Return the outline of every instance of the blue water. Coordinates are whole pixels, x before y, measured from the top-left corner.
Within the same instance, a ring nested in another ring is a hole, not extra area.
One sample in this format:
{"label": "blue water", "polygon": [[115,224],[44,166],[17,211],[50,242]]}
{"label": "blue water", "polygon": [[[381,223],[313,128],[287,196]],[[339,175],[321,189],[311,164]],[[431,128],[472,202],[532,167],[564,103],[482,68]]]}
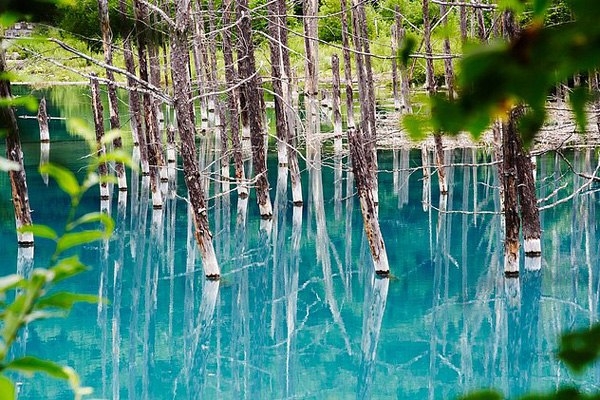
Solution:
{"label": "blue water", "polygon": [[[71,366],[94,391],[91,399],[268,399],[295,398],[447,399],[478,388],[493,387],[511,397],[529,390],[547,391],[562,383],[577,383],[588,389],[598,389],[599,368],[574,377],[554,359],[559,332],[597,322],[600,279],[596,219],[598,196],[589,185],[574,198],[542,212],[543,238],[542,272],[522,270],[520,279],[505,280],[502,268],[502,236],[494,167],[453,166],[448,170],[452,185],[446,213],[439,213],[435,174],[431,186],[431,207],[424,207],[420,151],[380,151],[380,220],[393,275],[392,279],[375,279],[356,197],[347,196],[347,165],[336,175],[336,159],[325,152],[321,165],[303,165],[304,208],[294,208],[286,197],[277,196],[276,155],[269,157],[271,192],[276,211],[271,226],[262,224],[252,195],[245,220],[238,217],[236,192],[210,199],[211,224],[223,278],[218,282],[205,282],[200,258],[192,238],[181,173],[175,196],[166,200],[164,211],[153,211],[138,177],[137,190],[130,189],[126,208],[120,208],[115,195],[111,212],[117,223],[115,236],[108,242],[85,246],[79,254],[92,270],[56,289],[99,294],[110,302],[103,305],[77,305],[66,319],[52,319],[31,324],[13,350],[14,355],[30,354]],[[24,146],[34,221],[59,228],[68,211],[68,200],[51,179],[47,186],[37,171],[39,145],[33,142]],[[565,197],[586,181],[569,173],[566,164],[554,153],[538,158],[538,195],[547,205]],[[0,177],[1,274],[13,273],[17,267],[17,249],[6,174]],[[67,399],[73,397],[67,383],[40,376],[15,378],[21,381],[19,399]],[[86,143],[63,134],[64,139],[51,144],[50,159],[78,171],[85,165]],[[447,152],[448,162],[469,164],[491,160],[486,151],[457,150]],[[575,169],[591,173],[596,161],[592,152],[567,154]],[[40,238],[36,241],[34,267],[45,267],[53,248]],[[82,204],[81,213],[99,210],[98,190],[92,190]],[[35,130],[34,121],[22,121],[22,130]]]}

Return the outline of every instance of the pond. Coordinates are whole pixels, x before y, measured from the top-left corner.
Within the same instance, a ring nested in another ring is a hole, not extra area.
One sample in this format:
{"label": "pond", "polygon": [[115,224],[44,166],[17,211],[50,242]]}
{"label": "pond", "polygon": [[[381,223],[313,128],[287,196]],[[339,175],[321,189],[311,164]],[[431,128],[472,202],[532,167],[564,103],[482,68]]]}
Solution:
{"label": "pond", "polygon": [[[162,211],[153,210],[143,179],[131,172],[127,199],[118,204],[116,190],[112,210],[117,232],[108,242],[85,246],[79,253],[92,269],[59,288],[102,295],[108,302],[98,305],[77,304],[67,318],[41,321],[28,327],[14,349],[14,355],[30,354],[71,366],[94,391],[92,399],[303,398],[447,399],[475,389],[494,387],[511,397],[530,390],[545,391],[564,383],[578,383],[589,389],[599,389],[600,367],[574,377],[554,359],[558,335],[565,330],[597,322],[600,279],[596,218],[598,194],[590,184],[568,201],[561,201],[588,181],[569,169],[591,174],[597,162],[593,151],[569,152],[563,155],[548,152],[537,159],[538,196],[548,208],[541,212],[543,235],[542,271],[522,271],[519,279],[504,278],[501,222],[495,169],[486,150],[459,149],[446,152],[451,186],[446,212],[439,212],[436,179],[424,184],[420,150],[380,150],[379,155],[379,216],[393,276],[389,279],[375,278],[358,203],[350,184],[346,158],[338,159],[324,150],[321,162],[303,165],[304,207],[293,207],[284,186],[277,188],[277,161],[274,153],[268,159],[275,213],[271,224],[261,221],[253,194],[248,201],[247,213],[239,215],[236,192],[217,195],[218,184],[211,183],[210,213],[216,251],[223,275],[219,282],[206,281],[193,237],[181,171]],[[51,179],[47,184],[37,171],[40,144],[28,139],[24,146],[33,220],[59,228],[67,216],[69,200]],[[69,135],[62,120],[52,121],[50,160],[80,172],[88,152],[87,143]],[[0,176],[2,276],[19,268],[7,176]],[[67,384],[40,376],[20,378],[19,399],[69,399],[73,396]],[[47,241],[36,239],[34,267],[45,267],[53,248]],[[81,213],[100,209],[98,190],[92,190],[81,205]],[[19,120],[26,139],[37,135],[36,120]]]}

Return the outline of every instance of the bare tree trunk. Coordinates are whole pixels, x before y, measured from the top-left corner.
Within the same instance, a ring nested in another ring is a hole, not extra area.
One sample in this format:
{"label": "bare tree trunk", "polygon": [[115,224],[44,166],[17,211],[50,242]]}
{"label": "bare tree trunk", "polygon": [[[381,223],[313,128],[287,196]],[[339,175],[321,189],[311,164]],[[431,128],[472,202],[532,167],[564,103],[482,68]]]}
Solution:
{"label": "bare tree trunk", "polygon": [[504,199],[505,227],[505,239],[504,250],[505,254],[504,269],[506,276],[518,276],[519,272],[519,236],[520,220],[518,210],[518,202],[517,198],[518,194],[517,183],[518,182],[516,157],[517,157],[516,140],[517,133],[516,120],[513,112],[511,112],[508,123],[503,124],[503,177]]}
{"label": "bare tree trunk", "polygon": [[[108,0],[98,0],[99,13],[104,55],[104,63],[111,67],[113,63],[112,33],[110,25],[108,6]],[[106,68],[108,95],[110,118],[110,128],[113,130],[120,129],[120,124],[118,106],[118,100],[114,74],[110,68]],[[115,168],[118,182],[119,191],[127,191],[127,181],[123,162],[116,162]],[[113,139],[113,147],[116,149],[122,149],[122,140],[120,134]]]}
{"label": "bare tree trunk", "polygon": [[398,6],[396,6],[396,23],[391,26],[391,57],[392,79],[392,92],[394,100],[394,107],[396,111],[400,111],[402,107],[400,96],[397,60],[399,39],[398,41],[398,29],[400,17],[398,14]]}
{"label": "bare tree trunk", "polygon": [[[131,121],[131,126],[134,145],[139,151],[141,163],[141,171],[143,176],[149,176],[148,150],[143,129],[142,118],[139,94],[134,90],[130,89],[128,99]],[[135,76],[135,65],[131,42],[129,33],[123,35],[123,53],[126,71]],[[128,12],[125,0],[119,0],[119,10],[123,19],[122,23],[125,25],[126,21],[126,16]],[[132,88],[136,87],[136,83],[131,77],[127,78],[128,87]]]}
{"label": "bare tree trunk", "polygon": [[177,117],[177,123],[181,144],[181,151],[184,167],[185,180],[188,190],[195,227],[195,237],[201,253],[205,275],[209,279],[219,279],[220,271],[213,245],[207,214],[207,207],[201,181],[201,175],[198,167],[195,140],[196,135],[192,101],[191,100],[191,83],[189,72],[188,30],[190,19],[190,7],[189,0],[176,0],[176,26],[172,29],[171,44],[171,69],[174,92],[174,105]]}
{"label": "bare tree trunk", "polygon": [[341,107],[340,80],[340,74],[339,57],[335,53],[331,59],[333,81],[332,79],[332,108],[333,118],[334,140],[334,152],[337,154],[341,153],[342,149],[342,118],[340,109]]}
{"label": "bare tree trunk", "polygon": [[367,181],[372,187],[374,202],[378,205],[377,158],[375,120],[375,99],[372,70],[371,65],[369,41],[367,29],[367,24],[364,3],[358,0],[352,0],[353,11],[352,15],[354,34],[353,36],[355,48],[357,52],[355,55],[357,66],[359,86],[359,98],[361,113],[361,123],[362,137],[364,138],[363,145],[365,148],[365,160],[367,164],[367,170],[371,176]]}
{"label": "bare tree trunk", "polygon": [[285,73],[283,64],[283,60],[281,52],[283,45],[281,41],[282,22],[280,16],[279,2],[273,1],[268,4],[268,11],[269,31],[270,37],[269,41],[271,65],[272,69],[272,83],[274,95],[275,124],[277,139],[277,145],[278,161],[279,167],[288,167],[288,156],[287,139],[290,133],[286,109],[289,96],[284,92],[283,85],[289,88],[288,82],[283,82]]}
{"label": "bare tree trunk", "polygon": [[364,139],[360,128],[348,130],[349,147],[352,160],[354,174],[363,217],[365,233],[368,240],[375,269],[377,275],[385,276],[389,275],[389,264],[386,251],[377,216],[376,204],[373,197],[372,188],[372,183],[367,182],[373,176],[368,170],[365,154],[363,147]]}
{"label": "bare tree trunk", "polygon": [[[98,80],[95,74],[92,74],[91,81],[91,91],[93,115],[96,137],[97,150],[96,157],[103,157],[106,153],[105,146],[103,142],[104,130],[103,108],[100,97]],[[101,208],[106,211],[108,210],[108,203],[110,199],[108,184],[106,180],[108,173],[107,165],[103,162],[98,164],[98,171],[101,180],[100,187],[100,198],[102,207]]]}
{"label": "bare tree trunk", "polygon": [[[12,107],[4,105],[0,107],[0,125],[6,128],[6,151],[7,159],[19,167],[9,171],[9,177],[11,185],[12,201],[14,209],[17,232],[17,242],[19,247],[28,248],[32,248],[34,244],[34,235],[30,232],[20,232],[19,229],[32,225],[31,211],[30,206],[21,144],[19,130],[15,113]],[[0,99],[7,102],[12,97],[11,93],[10,82],[6,77],[6,65],[4,48],[0,48]],[[33,253],[29,255],[33,258]]]}
{"label": "bare tree trunk", "polygon": [[[437,91],[434,74],[433,61],[431,57],[432,53],[431,36],[431,22],[429,8],[429,0],[423,0],[422,6],[423,14],[423,23],[425,50],[426,55],[428,56],[426,60],[426,73],[427,89],[430,96],[433,96]],[[443,148],[442,137],[440,132],[434,132],[435,150],[437,170],[440,194],[444,195],[448,193],[448,184],[446,178],[446,172],[444,167]]]}
{"label": "bare tree trunk", "polygon": [[[238,82],[238,77],[236,72],[232,50],[233,47],[231,35],[232,29],[229,28],[222,31],[223,52],[226,84],[230,87],[227,96],[229,119],[229,128],[230,130],[235,168],[235,177],[237,185],[238,196],[244,198],[248,196],[248,189],[245,180],[245,174],[243,162],[240,130],[238,90],[235,86]],[[223,26],[229,27],[230,25],[235,23],[235,11],[233,8],[232,0],[225,0],[222,5],[223,11]],[[233,29],[234,33],[237,30]]]}
{"label": "bare tree trunk", "polygon": [[348,19],[347,0],[341,0],[341,11],[342,33],[343,58],[344,60],[344,70],[346,89],[347,124],[347,129],[353,128],[355,127],[354,118],[353,93],[352,84],[352,75],[350,51],[348,35],[349,30],[348,23]]}
{"label": "bare tree trunk", "polygon": [[37,117],[39,125],[40,131],[40,143],[48,143],[50,140],[49,132],[48,117],[46,105],[46,100],[44,96],[40,101],[38,108],[38,113]]}
{"label": "bare tree trunk", "polygon": [[[163,165],[160,147],[159,135],[157,131],[158,125],[155,105],[152,96],[148,93],[143,93],[144,120],[145,124],[145,136],[148,153],[148,157],[153,206],[154,209],[161,209],[163,205],[163,201],[159,183],[160,178],[159,173],[160,169]],[[148,69],[147,32],[145,31],[147,26],[147,8],[138,0],[134,0],[134,5],[136,24],[136,35],[138,47],[139,71],[140,78],[144,81],[150,82]]]}
{"label": "bare tree trunk", "polygon": [[[405,65],[400,65],[400,90],[402,113],[412,113],[412,108],[410,98],[410,82],[409,73]],[[396,29],[396,46],[398,47],[404,41],[405,35],[405,30],[402,25],[402,22],[400,16],[399,8],[396,6],[396,19],[395,23]]]}
{"label": "bare tree trunk", "polygon": [[266,153],[264,143],[263,121],[261,101],[260,97],[262,93],[259,87],[254,55],[254,47],[252,42],[250,12],[247,0],[242,0],[238,2],[238,14],[240,21],[239,27],[240,33],[240,40],[246,45],[239,47],[241,53],[238,57],[239,69],[240,78],[245,81],[242,87],[244,91],[250,129],[253,159],[254,174],[256,181],[257,198],[260,214],[263,219],[268,219],[272,218],[272,206],[269,194],[269,183],[267,178],[266,157]]}
{"label": "bare tree trunk", "polygon": [[[444,63],[445,79],[448,92],[448,96],[451,100],[455,98],[454,78],[454,74],[451,53],[450,40],[448,35],[445,35],[443,43],[443,49],[444,53],[447,57],[444,59]],[[443,25],[447,33],[448,30],[448,15],[449,11],[446,5],[440,3],[440,13],[444,20]]]}
{"label": "bare tree trunk", "polygon": [[[41,100],[38,107],[38,113],[37,118],[40,131],[40,155],[39,166],[41,166],[48,163],[49,159],[50,141],[48,119],[47,111],[46,106],[46,100],[44,96]],[[47,173],[41,173],[42,179],[47,186],[49,177]]]}
{"label": "bare tree trunk", "polygon": [[306,113],[306,134],[307,156],[311,161],[317,158],[317,151],[321,146],[319,137],[320,129],[320,113],[318,101],[318,41],[318,27],[317,23],[318,7],[318,0],[307,0],[303,2],[304,25],[305,65],[304,102]]}

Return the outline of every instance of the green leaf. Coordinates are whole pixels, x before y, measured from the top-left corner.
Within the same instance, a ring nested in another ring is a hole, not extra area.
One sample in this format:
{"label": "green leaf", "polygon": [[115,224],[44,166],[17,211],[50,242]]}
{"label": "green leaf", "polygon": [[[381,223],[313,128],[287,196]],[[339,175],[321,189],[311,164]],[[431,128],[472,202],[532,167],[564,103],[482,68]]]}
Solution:
{"label": "green leaf", "polygon": [[533,11],[534,17],[538,18],[542,18],[546,13],[547,10],[550,3],[550,0],[534,0],[533,5]]}
{"label": "green leaf", "polygon": [[578,127],[581,132],[585,132],[587,124],[586,104],[591,100],[591,96],[587,88],[583,87],[576,87],[570,95],[569,98],[570,103],[575,116]]}
{"label": "green leaf", "polygon": [[560,340],[558,356],[569,367],[576,372],[581,372],[592,363],[600,356],[600,324],[595,324],[592,327],[567,333],[562,336]]}
{"label": "green leaf", "polygon": [[415,38],[411,35],[406,35],[403,42],[398,51],[398,58],[401,64],[407,67],[410,56],[413,52],[417,42]]}
{"label": "green leaf", "polygon": [[489,390],[484,390],[480,391],[474,392],[462,397],[459,397],[459,400],[501,400],[504,398],[502,395],[495,391]]}
{"label": "green leaf", "polygon": [[54,274],[53,282],[58,282],[65,279],[76,275],[88,269],[84,264],[80,262],[79,258],[76,256],[71,257],[67,258],[61,260],[53,267],[49,270]]}
{"label": "green leaf", "polygon": [[21,168],[19,164],[19,163],[9,160],[3,157],[0,157],[0,171],[6,171],[4,172],[13,171],[19,171]]}
{"label": "green leaf", "polygon": [[17,287],[22,285],[24,278],[21,276],[17,274],[10,274],[12,275],[8,275],[0,277],[0,292],[6,292],[6,291]]}
{"label": "green leaf", "polygon": [[39,299],[37,304],[37,308],[58,308],[67,310],[71,309],[74,303],[82,302],[89,303],[97,303],[101,300],[98,296],[94,295],[83,294],[67,292],[59,292],[48,296],[43,297]]}
{"label": "green leaf", "polygon": [[134,168],[135,166],[133,163],[131,156],[127,153],[121,150],[115,150],[98,157],[93,164],[89,164],[92,169],[96,168],[98,164],[112,162],[119,162],[124,164],[130,167],[130,168]]}
{"label": "green leaf", "polygon": [[55,240],[59,237],[53,229],[46,225],[36,224],[32,225],[27,225],[20,228],[18,230],[20,233],[29,232],[33,233],[35,236],[48,239]]}
{"label": "green leaf", "polygon": [[93,223],[97,222],[101,223],[104,227],[104,234],[106,239],[111,236],[114,229],[114,221],[108,214],[99,212],[92,212],[84,215],[78,219],[67,226],[67,230],[72,230],[78,226],[89,223]]}
{"label": "green leaf", "polygon": [[11,107],[25,107],[28,111],[32,112],[36,111],[38,106],[36,97],[30,96],[18,96],[20,97],[8,98],[0,98],[0,108]]}
{"label": "green leaf", "polygon": [[80,193],[81,189],[77,180],[75,176],[72,172],[65,168],[49,163],[40,166],[40,173],[47,174],[55,179],[57,183],[62,190],[73,198],[77,197]]}
{"label": "green leaf", "polygon": [[7,11],[3,11],[5,12],[0,13],[0,25],[6,28],[10,27],[12,25],[20,20],[21,16],[20,14],[13,12]]}
{"label": "green leaf", "polygon": [[10,379],[5,376],[0,376],[0,400],[15,400],[16,396],[15,385]]}
{"label": "green leaf", "polygon": [[56,251],[59,254],[71,248],[93,242],[101,240],[107,238],[104,232],[97,230],[86,230],[84,231],[64,234],[64,235],[58,239]]}
{"label": "green leaf", "polygon": [[31,375],[35,373],[45,373],[55,378],[69,380],[69,374],[64,371],[62,366],[49,360],[45,360],[30,356],[26,356],[24,357],[15,359],[6,365],[6,369],[15,370],[28,375]]}
{"label": "green leaf", "polygon": [[406,115],[402,120],[402,124],[404,128],[408,133],[410,138],[413,140],[421,140],[425,138],[431,131],[431,127],[429,126],[429,122],[425,117],[416,115]]}

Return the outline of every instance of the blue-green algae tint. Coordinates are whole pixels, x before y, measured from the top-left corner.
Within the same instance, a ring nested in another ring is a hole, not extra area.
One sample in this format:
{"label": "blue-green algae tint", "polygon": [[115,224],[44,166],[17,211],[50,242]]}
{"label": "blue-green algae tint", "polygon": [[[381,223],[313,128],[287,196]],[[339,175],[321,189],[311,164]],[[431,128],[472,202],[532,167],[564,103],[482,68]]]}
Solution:
{"label": "blue-green algae tint", "polygon": [[[441,213],[435,173],[429,189],[423,179],[421,150],[379,151],[379,217],[393,276],[388,279],[375,278],[357,199],[347,181],[349,177],[345,156],[341,161],[325,150],[321,164],[303,165],[304,206],[296,209],[277,185],[277,161],[274,153],[268,158],[275,212],[271,225],[261,222],[254,196],[250,196],[246,218],[239,218],[236,191],[215,197],[217,185],[211,183],[210,213],[216,251],[223,272],[220,282],[205,281],[200,257],[193,239],[181,171],[175,196],[167,196],[163,211],[154,211],[140,177],[131,181],[126,208],[119,208],[116,190],[112,209],[117,231],[110,241],[82,247],[79,254],[92,270],[56,288],[102,295],[109,302],[99,305],[77,304],[67,318],[38,321],[25,329],[12,355],[33,355],[73,367],[80,374],[83,384],[94,388],[93,399],[448,399],[473,390],[493,387],[512,398],[529,390],[548,391],[562,383],[577,383],[590,390],[598,389],[599,367],[576,377],[554,358],[558,335],[565,330],[597,322],[600,281],[596,216],[598,195],[584,177],[573,175],[559,156],[549,153],[537,158],[538,195],[542,206],[560,203],[542,211],[542,271],[522,271],[519,280],[503,278],[502,230],[495,168],[490,152],[469,150],[446,151],[450,189],[446,213]],[[60,228],[68,212],[68,199],[51,179],[47,186],[37,171],[40,145],[33,138],[24,145],[34,222]],[[14,273],[19,266],[7,174],[0,174],[1,274]],[[64,122],[52,121],[50,160],[81,172],[88,151],[87,143],[64,132]],[[37,375],[33,378],[19,377],[19,399],[72,399],[68,383]],[[592,174],[598,161],[593,151],[566,154],[575,170]],[[48,241],[36,239],[34,267],[46,267],[53,248]],[[97,211],[100,205],[98,189],[94,187],[82,203],[81,212]],[[36,135],[36,120],[20,120],[25,139]],[[570,201],[560,201],[583,186]]]}

